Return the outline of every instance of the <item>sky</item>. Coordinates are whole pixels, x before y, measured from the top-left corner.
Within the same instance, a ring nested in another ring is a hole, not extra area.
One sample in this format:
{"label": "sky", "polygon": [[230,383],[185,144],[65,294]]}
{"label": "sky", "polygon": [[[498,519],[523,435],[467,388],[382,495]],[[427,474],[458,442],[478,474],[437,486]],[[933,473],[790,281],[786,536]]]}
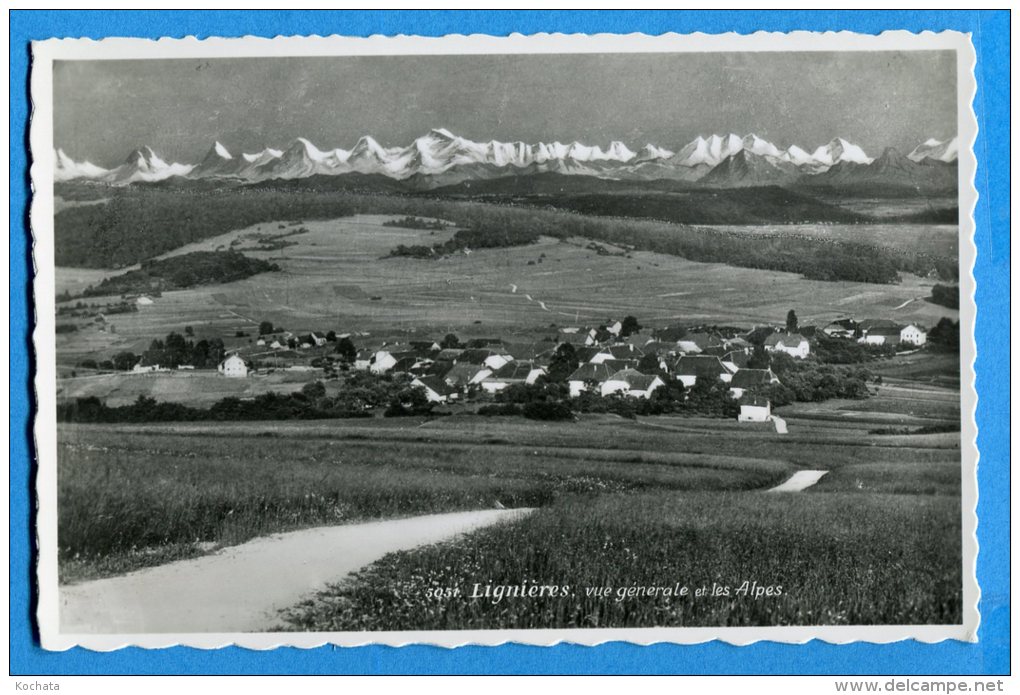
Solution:
{"label": "sky", "polygon": [[217,139],[233,153],[285,147],[296,137],[306,137],[321,149],[350,148],[361,135],[371,135],[385,146],[406,145],[432,128],[443,127],[471,140],[574,141],[604,145],[619,139],[635,150],[647,142],[675,150],[699,135],[754,133],[784,148],[794,143],[810,151],[838,136],[861,146],[873,157],[891,145],[905,153],[929,137],[944,139],[956,135],[955,53],[950,51],[860,52],[327,57],[95,61],[61,61],[54,64],[54,143],[74,158],[110,167],[121,163],[137,146],[148,145],[169,161],[198,162]]}

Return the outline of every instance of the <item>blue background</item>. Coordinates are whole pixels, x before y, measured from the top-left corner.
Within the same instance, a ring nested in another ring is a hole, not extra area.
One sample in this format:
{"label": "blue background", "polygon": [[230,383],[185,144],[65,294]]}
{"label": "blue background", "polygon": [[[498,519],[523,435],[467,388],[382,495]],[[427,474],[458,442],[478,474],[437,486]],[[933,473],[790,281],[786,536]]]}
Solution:
{"label": "blue background", "polygon": [[[361,11],[357,12],[279,11],[12,11],[10,26],[11,111],[10,300],[10,672],[22,675],[77,674],[492,673],[889,674],[1003,674],[1009,672],[1009,381],[1006,377],[1009,363],[1009,15],[1007,11],[729,12],[725,11],[659,12]],[[27,233],[28,165],[27,149],[29,41],[56,37],[159,36],[328,35],[487,33],[586,32],[705,33],[806,30],[875,33],[892,29],[971,32],[977,53],[975,109],[979,120],[976,223],[978,444],[981,455],[978,472],[980,489],[978,578],[981,589],[979,643],[922,644],[910,641],[887,645],[783,645],[765,642],[741,648],[719,643],[691,646],[660,645],[645,647],[614,643],[592,648],[567,645],[545,648],[510,645],[494,648],[385,647],[292,649],[258,652],[235,648],[207,651],[182,648],[96,653],[81,649],[53,654],[40,649],[33,622],[31,393],[31,259]]]}

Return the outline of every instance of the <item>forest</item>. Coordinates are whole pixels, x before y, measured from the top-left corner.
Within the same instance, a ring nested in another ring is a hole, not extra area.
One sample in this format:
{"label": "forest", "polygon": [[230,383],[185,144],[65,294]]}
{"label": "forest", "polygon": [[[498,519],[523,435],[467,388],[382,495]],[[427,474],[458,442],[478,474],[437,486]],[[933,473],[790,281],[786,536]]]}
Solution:
{"label": "forest", "polygon": [[200,285],[231,282],[243,279],[262,272],[278,271],[280,266],[260,259],[250,258],[236,251],[195,252],[171,257],[165,259],[143,261],[140,268],[104,280],[97,285],[89,287],[83,292],[83,296],[96,296],[156,292],[194,287]]}

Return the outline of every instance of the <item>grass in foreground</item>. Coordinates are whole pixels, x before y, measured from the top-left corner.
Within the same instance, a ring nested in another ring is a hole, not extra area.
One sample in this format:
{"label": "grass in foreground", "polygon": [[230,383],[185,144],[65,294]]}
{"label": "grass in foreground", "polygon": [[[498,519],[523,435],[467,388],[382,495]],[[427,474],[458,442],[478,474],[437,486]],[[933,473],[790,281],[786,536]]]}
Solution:
{"label": "grass in foreground", "polygon": [[[961,620],[960,505],[954,497],[848,493],[796,494],[654,492],[608,495],[595,500],[578,497],[565,498],[523,520],[488,528],[451,542],[392,554],[284,615],[292,628],[303,631],[580,628],[601,627],[893,624],[952,624]],[[676,585],[729,587],[729,595],[616,599],[619,587]],[[523,584],[570,586],[566,596],[530,598],[471,598],[476,587]],[[781,595],[754,598],[735,591],[746,581],[781,589]],[[609,598],[588,596],[585,587],[612,587]],[[448,590],[458,595],[430,598],[430,591]]]}
{"label": "grass in foreground", "polygon": [[[416,435],[416,440],[385,439],[341,440],[337,431],[331,438],[306,439],[299,427],[288,437],[262,437],[247,429],[248,437],[189,434],[134,433],[131,428],[63,427],[58,457],[60,572],[64,582],[118,573],[200,554],[208,546],[237,544],[261,535],[304,527],[468,509],[548,505],[566,494],[593,497],[598,494],[651,489],[684,490],[752,489],[772,485],[787,476],[792,467],[782,461],[690,453],[617,451],[598,449],[588,427],[562,428],[554,447],[514,443],[509,439],[477,439],[472,443],[452,441],[442,433]],[[519,430],[519,435],[541,431],[538,427]]]}

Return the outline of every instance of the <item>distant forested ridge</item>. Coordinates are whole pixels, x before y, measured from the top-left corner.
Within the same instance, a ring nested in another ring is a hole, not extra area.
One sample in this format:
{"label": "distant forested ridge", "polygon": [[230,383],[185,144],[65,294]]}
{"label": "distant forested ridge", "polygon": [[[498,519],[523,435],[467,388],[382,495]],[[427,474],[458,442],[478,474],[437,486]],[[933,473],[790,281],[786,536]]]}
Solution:
{"label": "distant forested ridge", "polygon": [[108,202],[66,208],[55,214],[55,261],[58,266],[98,268],[116,268],[131,265],[191,243],[256,224],[284,220],[311,219],[328,219],[348,216],[354,212],[350,203],[342,197],[313,194],[278,193],[270,191],[247,191],[242,188],[197,191],[184,188],[107,188]]}
{"label": "distant forested ridge", "polygon": [[153,292],[187,288],[201,285],[227,283],[243,279],[259,273],[279,270],[279,266],[267,261],[248,257],[236,251],[196,252],[174,256],[160,260],[143,261],[139,269],[105,279],[100,283],[85,290],[84,296],[95,296]]}
{"label": "distant forested ridge", "polygon": [[834,223],[857,223],[870,221],[869,217],[781,187],[767,187],[732,189],[690,189],[672,192],[622,193],[600,193],[522,196],[513,198],[514,203],[558,208],[588,215],[616,217],[648,218],[683,224],[725,225],[742,224],[785,224],[829,222]]}
{"label": "distant forested ridge", "polygon": [[[266,221],[336,218],[358,213],[404,215],[443,219],[466,232],[458,238],[471,248],[515,245],[543,235],[560,239],[578,237],[686,258],[693,261],[721,263],[735,266],[799,273],[810,279],[885,283],[896,282],[900,271],[955,282],[959,271],[956,257],[938,256],[910,249],[898,249],[799,235],[751,235],[647,219],[590,215],[550,208],[397,195],[356,195],[339,192],[284,191],[241,187],[210,191],[179,189],[116,190],[118,197],[108,203],[69,208],[57,214],[57,265],[104,267],[136,262],[196,240]],[[422,246],[422,253],[432,254],[431,247]]]}

